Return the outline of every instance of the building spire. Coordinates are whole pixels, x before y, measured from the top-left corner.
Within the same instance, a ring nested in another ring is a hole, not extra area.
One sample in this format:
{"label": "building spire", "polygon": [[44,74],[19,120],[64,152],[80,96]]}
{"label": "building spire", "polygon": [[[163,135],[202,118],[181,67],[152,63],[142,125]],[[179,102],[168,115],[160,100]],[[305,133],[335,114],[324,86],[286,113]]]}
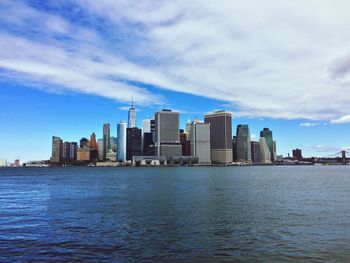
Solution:
{"label": "building spire", "polygon": [[134,108],[133,96],[132,95],[131,108]]}

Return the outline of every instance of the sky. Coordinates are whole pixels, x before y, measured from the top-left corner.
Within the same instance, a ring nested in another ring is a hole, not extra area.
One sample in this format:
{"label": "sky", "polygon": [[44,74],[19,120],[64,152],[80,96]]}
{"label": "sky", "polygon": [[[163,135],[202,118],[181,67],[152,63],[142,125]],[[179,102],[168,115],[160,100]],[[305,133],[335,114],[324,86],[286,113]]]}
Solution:
{"label": "sky", "polygon": [[24,161],[50,158],[51,151],[51,136],[56,135],[67,141],[78,141],[82,137],[89,137],[92,132],[101,138],[103,123],[111,123],[111,134],[115,136],[117,123],[122,120],[127,120],[127,111],[133,97],[137,111],[137,123],[141,127],[142,119],[153,116],[154,112],[167,107],[180,112],[182,128],[190,117],[202,119],[204,114],[221,109],[231,112],[233,117],[233,134],[237,124],[249,124],[252,139],[258,139],[260,130],[269,126],[277,143],[277,153],[286,156],[293,148],[301,147],[304,156],[326,156],[344,149],[350,150],[350,15],[350,3],[345,0],[302,1],[272,0],[195,0],[191,1],[179,0],[170,1],[156,0],[131,1],[127,0],[0,0],[0,159],[5,158],[9,161],[19,158]]}

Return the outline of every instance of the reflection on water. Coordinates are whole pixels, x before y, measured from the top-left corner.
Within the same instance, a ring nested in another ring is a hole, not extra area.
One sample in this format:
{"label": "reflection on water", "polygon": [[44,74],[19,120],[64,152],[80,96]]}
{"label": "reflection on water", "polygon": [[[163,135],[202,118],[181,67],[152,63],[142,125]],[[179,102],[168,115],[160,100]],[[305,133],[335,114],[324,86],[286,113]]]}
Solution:
{"label": "reflection on water", "polygon": [[207,261],[318,261],[350,261],[350,167],[332,167],[237,167],[215,168],[48,168],[0,169],[0,261],[75,261],[82,260],[96,262],[107,261]]}

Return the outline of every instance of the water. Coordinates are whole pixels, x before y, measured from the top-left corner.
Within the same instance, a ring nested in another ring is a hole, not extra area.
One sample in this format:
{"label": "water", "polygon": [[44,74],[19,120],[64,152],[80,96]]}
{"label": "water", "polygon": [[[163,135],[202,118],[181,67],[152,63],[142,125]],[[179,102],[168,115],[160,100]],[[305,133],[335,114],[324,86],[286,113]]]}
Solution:
{"label": "water", "polygon": [[344,262],[350,260],[350,167],[282,167],[164,168],[46,168],[0,169],[0,262],[55,262],[89,261],[96,262],[174,261],[178,262],[213,261],[255,261],[276,262],[337,261]]}

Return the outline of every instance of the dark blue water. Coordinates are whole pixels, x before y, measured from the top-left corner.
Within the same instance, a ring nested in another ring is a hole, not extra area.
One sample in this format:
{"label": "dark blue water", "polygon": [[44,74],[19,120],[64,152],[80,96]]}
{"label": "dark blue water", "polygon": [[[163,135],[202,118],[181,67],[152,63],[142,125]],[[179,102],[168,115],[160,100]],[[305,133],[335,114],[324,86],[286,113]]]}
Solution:
{"label": "dark blue water", "polygon": [[54,262],[89,261],[93,262],[180,261],[263,261],[267,262],[296,261],[350,261],[350,167],[237,167],[215,168],[44,168],[0,169],[0,262],[7,262]]}

